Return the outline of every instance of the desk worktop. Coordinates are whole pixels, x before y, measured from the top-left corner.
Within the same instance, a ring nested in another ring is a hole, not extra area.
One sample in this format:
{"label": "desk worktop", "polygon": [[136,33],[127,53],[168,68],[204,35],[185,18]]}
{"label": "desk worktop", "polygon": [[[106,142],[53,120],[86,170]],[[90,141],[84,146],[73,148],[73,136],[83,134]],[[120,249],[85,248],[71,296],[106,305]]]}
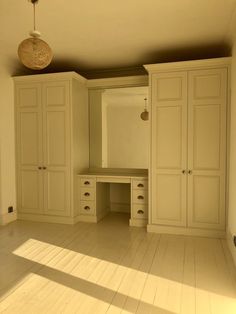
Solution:
{"label": "desk worktop", "polygon": [[92,172],[86,172],[88,173],[84,173],[78,174],[78,176],[87,177],[95,177],[93,176],[100,177],[118,177],[135,178],[148,178],[147,174],[135,173],[110,173]]}
{"label": "desk worktop", "polygon": [[90,172],[86,173],[80,174],[78,176],[82,178],[86,177],[87,178],[96,178],[97,183],[98,182],[123,183],[130,183],[131,181],[131,179],[140,179],[147,180],[148,177],[147,174],[141,173],[123,173],[119,172],[115,173],[107,172],[108,173],[96,172]]}

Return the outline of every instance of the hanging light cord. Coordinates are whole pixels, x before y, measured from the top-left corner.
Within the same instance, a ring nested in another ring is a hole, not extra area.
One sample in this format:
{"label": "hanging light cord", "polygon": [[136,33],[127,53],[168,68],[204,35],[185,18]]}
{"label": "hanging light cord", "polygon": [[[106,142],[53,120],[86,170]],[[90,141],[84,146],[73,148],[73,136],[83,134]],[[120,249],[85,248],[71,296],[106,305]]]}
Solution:
{"label": "hanging light cord", "polygon": [[147,98],[146,97],[144,98],[145,104],[145,108],[143,109],[147,110]]}
{"label": "hanging light cord", "polygon": [[34,31],[36,31],[36,15],[35,4],[39,1],[37,0],[31,0],[31,2],[33,5],[33,19]]}
{"label": "hanging light cord", "polygon": [[34,23],[33,21],[34,25],[34,32],[36,30],[36,26],[35,15],[35,3],[33,3],[33,15]]}

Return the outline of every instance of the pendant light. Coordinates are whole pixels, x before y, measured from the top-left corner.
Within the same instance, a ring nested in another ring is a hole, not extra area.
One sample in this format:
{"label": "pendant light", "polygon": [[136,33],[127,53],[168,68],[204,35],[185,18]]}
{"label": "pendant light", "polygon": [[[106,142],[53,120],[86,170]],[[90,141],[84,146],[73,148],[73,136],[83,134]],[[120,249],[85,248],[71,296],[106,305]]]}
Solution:
{"label": "pendant light", "polygon": [[26,39],[21,42],[18,48],[18,55],[21,62],[27,67],[34,70],[39,70],[43,69],[48,66],[51,62],[53,55],[52,51],[48,44],[44,41],[39,38],[41,34],[40,33],[40,32],[36,30],[35,6],[38,2],[40,0],[29,0],[33,5],[33,9],[34,29],[28,34],[32,37]]}
{"label": "pendant light", "polygon": [[147,110],[147,98],[144,98],[145,103],[144,110],[141,114],[140,116],[142,120],[146,121],[149,120],[149,112]]}

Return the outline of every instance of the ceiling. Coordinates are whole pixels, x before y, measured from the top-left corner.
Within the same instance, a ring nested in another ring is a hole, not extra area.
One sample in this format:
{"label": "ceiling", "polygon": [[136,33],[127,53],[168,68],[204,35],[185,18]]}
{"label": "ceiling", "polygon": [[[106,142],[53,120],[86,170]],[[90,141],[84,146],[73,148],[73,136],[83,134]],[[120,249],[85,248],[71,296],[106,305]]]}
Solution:
{"label": "ceiling", "polygon": [[[226,56],[230,55],[230,32],[236,5],[236,0],[107,0],[39,0],[36,10],[37,29],[41,31],[42,39],[48,42],[54,53],[53,63],[43,72],[48,72],[74,70],[88,77],[95,77],[102,73],[106,76],[118,69],[117,75],[122,74],[143,73],[142,64],[172,61]],[[31,73],[20,64],[17,55],[17,45],[28,36],[28,31],[32,29],[33,19],[33,11],[32,4],[27,0],[0,0],[0,54],[5,63],[10,74],[20,74]]]}

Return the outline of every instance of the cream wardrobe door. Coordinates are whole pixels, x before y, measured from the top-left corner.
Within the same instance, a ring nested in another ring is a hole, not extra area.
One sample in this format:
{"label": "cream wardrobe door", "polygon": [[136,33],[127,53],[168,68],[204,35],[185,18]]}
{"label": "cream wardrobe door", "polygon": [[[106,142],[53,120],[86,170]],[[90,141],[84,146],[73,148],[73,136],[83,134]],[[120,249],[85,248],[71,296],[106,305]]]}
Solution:
{"label": "cream wardrobe door", "polygon": [[227,89],[227,69],[213,69],[211,70],[189,71],[189,107],[188,120],[189,124],[188,151],[188,166],[190,173],[188,176],[188,207],[189,211],[188,222],[189,226],[194,227],[216,229],[225,229],[225,189],[226,151],[226,111]]}
{"label": "cream wardrobe door", "polygon": [[21,213],[43,213],[43,205],[42,172],[40,168],[42,165],[42,121],[41,98],[41,89],[40,84],[27,84],[16,85],[16,136],[17,150],[16,148],[17,156],[17,180],[18,190],[17,197],[18,211]]}
{"label": "cream wardrobe door", "polygon": [[160,224],[182,226],[186,226],[186,187],[187,175],[185,174],[187,158],[187,72],[170,73],[152,74],[152,139],[151,178],[151,223]]}
{"label": "cream wardrobe door", "polygon": [[69,99],[70,95],[69,82],[59,81],[57,82],[48,82],[43,84],[43,135],[44,143],[43,147],[44,155],[44,203],[45,213],[54,215],[65,216],[70,215],[70,132],[70,112]]}

